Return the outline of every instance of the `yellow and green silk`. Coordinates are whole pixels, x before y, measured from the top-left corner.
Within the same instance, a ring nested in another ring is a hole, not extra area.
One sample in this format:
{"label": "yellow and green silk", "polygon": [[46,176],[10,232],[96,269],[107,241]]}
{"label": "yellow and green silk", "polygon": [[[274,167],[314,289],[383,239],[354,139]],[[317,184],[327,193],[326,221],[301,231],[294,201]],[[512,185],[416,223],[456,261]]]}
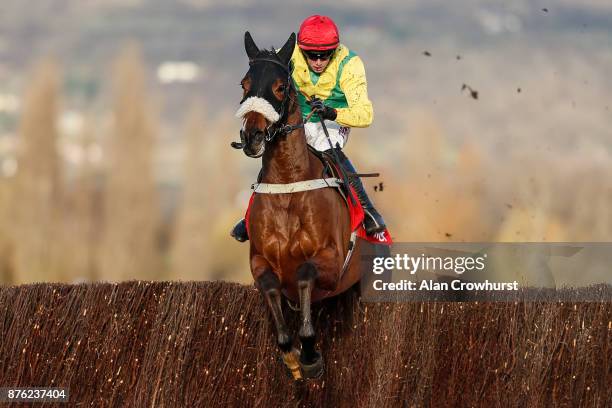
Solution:
{"label": "yellow and green silk", "polygon": [[[294,66],[292,77],[298,92],[298,97],[304,120],[311,111],[302,92],[310,97],[315,96],[323,100],[326,106],[334,107],[337,111],[337,117],[335,121],[341,125],[349,127],[366,127],[370,125],[373,119],[373,109],[372,104],[368,97],[365,71],[362,59],[345,46],[340,44],[323,73],[317,74],[308,68],[308,64],[299,48],[295,47],[292,59]],[[318,115],[313,115],[309,122],[319,122]]]}

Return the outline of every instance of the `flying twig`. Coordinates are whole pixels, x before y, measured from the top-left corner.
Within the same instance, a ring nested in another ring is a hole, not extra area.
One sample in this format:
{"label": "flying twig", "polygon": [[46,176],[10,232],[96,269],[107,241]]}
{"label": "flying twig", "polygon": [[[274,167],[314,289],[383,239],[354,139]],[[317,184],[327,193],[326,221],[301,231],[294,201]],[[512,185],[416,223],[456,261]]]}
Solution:
{"label": "flying twig", "polygon": [[479,94],[477,90],[475,90],[468,85],[464,83],[462,86],[461,91],[468,89],[470,93],[470,95],[473,99],[477,100]]}

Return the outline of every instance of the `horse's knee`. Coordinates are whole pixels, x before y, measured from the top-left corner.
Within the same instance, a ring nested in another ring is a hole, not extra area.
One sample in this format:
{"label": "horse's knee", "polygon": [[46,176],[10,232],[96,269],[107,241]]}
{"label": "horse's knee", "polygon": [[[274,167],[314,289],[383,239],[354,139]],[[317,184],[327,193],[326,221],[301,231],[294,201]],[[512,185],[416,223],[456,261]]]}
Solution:
{"label": "horse's knee", "polygon": [[297,278],[298,282],[309,281],[314,280],[317,276],[317,269],[315,265],[310,262],[306,262],[299,266],[297,270]]}
{"label": "horse's knee", "polygon": [[264,292],[268,292],[270,290],[275,289],[279,289],[281,285],[280,281],[277,275],[271,270],[267,269],[256,279],[256,283],[260,291]]}

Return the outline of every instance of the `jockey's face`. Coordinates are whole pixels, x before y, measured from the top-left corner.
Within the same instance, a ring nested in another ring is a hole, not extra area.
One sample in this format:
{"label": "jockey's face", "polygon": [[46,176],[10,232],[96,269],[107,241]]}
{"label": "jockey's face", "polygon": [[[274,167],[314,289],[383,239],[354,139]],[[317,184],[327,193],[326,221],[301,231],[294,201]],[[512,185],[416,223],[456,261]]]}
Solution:
{"label": "jockey's face", "polygon": [[334,50],[331,50],[327,52],[313,51],[304,51],[304,55],[308,64],[310,69],[316,73],[319,74],[325,70],[329,63],[333,54]]}

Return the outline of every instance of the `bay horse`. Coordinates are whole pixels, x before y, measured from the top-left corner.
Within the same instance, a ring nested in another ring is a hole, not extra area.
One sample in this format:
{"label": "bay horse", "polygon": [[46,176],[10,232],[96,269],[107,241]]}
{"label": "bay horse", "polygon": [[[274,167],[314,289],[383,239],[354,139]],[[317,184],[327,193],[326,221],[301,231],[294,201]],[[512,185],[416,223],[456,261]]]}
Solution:
{"label": "bay horse", "polygon": [[[285,185],[285,192],[266,194],[255,193],[249,211],[248,222],[250,241],[250,268],[257,287],[263,295],[271,313],[277,333],[277,343],[282,353],[284,362],[295,379],[319,377],[323,372],[323,359],[315,347],[315,333],[311,316],[311,303],[340,294],[360,281],[359,247],[366,243],[358,239],[350,262],[342,274],[343,264],[348,251],[351,232],[348,208],[342,196],[333,188],[320,188],[303,191],[296,187],[309,180],[321,180],[325,168],[319,158],[309,150],[303,128],[302,115],[291,76],[290,60],[296,43],[294,32],[279,51],[259,49],[250,34],[245,32],[245,45],[250,67],[241,82],[243,93],[237,115],[244,120],[240,134],[241,142],[231,144],[236,148],[241,148],[246,155],[252,158],[262,157],[261,185]],[[284,319],[281,302],[283,296],[298,304],[301,315],[299,333],[301,351],[295,348]]]}

